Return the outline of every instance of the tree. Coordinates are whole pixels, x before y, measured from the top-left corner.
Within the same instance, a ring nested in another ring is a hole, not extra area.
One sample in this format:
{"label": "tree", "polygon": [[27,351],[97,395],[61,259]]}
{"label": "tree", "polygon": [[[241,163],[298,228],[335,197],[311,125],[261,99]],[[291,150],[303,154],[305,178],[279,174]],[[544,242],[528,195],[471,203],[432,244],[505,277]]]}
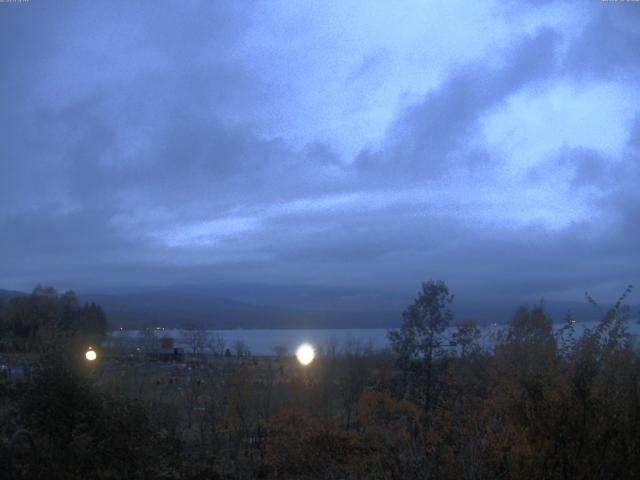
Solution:
{"label": "tree", "polygon": [[215,356],[223,356],[225,351],[226,345],[226,340],[223,333],[217,332],[214,334],[209,336],[208,340],[207,347]]}
{"label": "tree", "polygon": [[61,295],[58,300],[59,320],[58,325],[60,329],[70,331],[78,330],[81,326],[80,313],[80,304],[74,291],[68,291]]}
{"label": "tree", "polygon": [[102,479],[125,478],[130,479],[153,478],[174,478],[163,474],[177,463],[168,450],[168,435],[153,424],[149,409],[144,403],[119,396],[112,397],[102,392],[88,372],[86,365],[64,350],[66,344],[61,344],[58,349],[52,349],[39,357],[33,365],[33,380],[22,387],[17,398],[15,416],[33,435],[37,449],[39,474],[27,478],[54,480],[62,479],[71,480],[90,478]]}
{"label": "tree", "polygon": [[442,333],[449,325],[453,318],[450,306],[454,298],[444,282],[431,280],[422,284],[422,288],[414,302],[403,313],[403,322],[400,329],[390,331],[388,335],[392,348],[398,356],[398,365],[404,372],[410,388],[423,388],[423,402],[425,409],[429,411],[432,401],[433,363],[434,356],[443,341]]}
{"label": "tree", "polygon": [[108,324],[106,315],[99,305],[92,303],[81,306],[75,293],[71,290],[60,295],[51,287],[37,286],[30,295],[15,297],[10,300],[5,316],[5,325],[17,338],[22,339],[25,350],[36,350],[41,349],[55,337],[64,337],[68,339],[74,337],[78,340],[95,344],[100,344],[106,336]]}
{"label": "tree", "polygon": [[239,339],[234,342],[233,347],[237,357],[247,356],[251,353],[250,352],[248,347],[244,341],[240,339]]}
{"label": "tree", "polygon": [[35,350],[40,346],[43,328],[52,331],[59,322],[59,311],[57,294],[54,288],[37,286],[31,295],[14,297],[10,301],[8,306],[7,319],[13,334],[20,339],[25,350]]}
{"label": "tree", "polygon": [[366,352],[359,340],[355,339],[351,339],[346,341],[343,357],[334,360],[335,367],[332,369],[336,377],[339,395],[343,407],[345,418],[345,429],[349,430],[352,425],[353,415],[357,407],[357,403],[360,396],[367,386],[369,369],[368,360],[367,356],[371,352]]}
{"label": "tree", "polygon": [[107,318],[101,306],[91,302],[90,304],[86,304],[81,308],[79,313],[80,321],[80,331],[88,338],[98,344],[106,337],[108,326]]}
{"label": "tree", "polygon": [[187,343],[190,347],[194,355],[202,353],[208,345],[210,341],[210,337],[209,332],[202,327],[197,325],[189,325],[184,335],[184,337]]}
{"label": "tree", "polygon": [[534,306],[531,310],[526,306],[520,306],[514,315],[501,341],[496,348],[497,354],[506,356],[506,364],[513,366],[515,371],[526,376],[539,373],[546,369],[548,370],[555,361],[557,354],[557,347],[553,332],[551,319],[546,316],[542,303]]}
{"label": "tree", "polygon": [[480,336],[480,331],[475,321],[473,320],[466,320],[456,325],[456,330],[453,334],[453,338],[461,348],[461,356],[464,357],[471,351],[478,346],[475,344]]}
{"label": "tree", "polygon": [[525,306],[520,306],[517,310],[509,325],[507,333],[507,342],[519,344],[536,344],[543,343],[550,344],[554,341],[551,321],[546,315],[542,304],[534,306],[531,310]]}

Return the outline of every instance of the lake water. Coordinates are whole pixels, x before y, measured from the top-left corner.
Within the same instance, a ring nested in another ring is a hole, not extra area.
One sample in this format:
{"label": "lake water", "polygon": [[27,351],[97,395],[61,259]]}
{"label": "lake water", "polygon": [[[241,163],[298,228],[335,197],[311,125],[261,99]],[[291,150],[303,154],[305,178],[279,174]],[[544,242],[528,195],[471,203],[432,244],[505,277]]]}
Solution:
{"label": "lake water", "polygon": [[[285,347],[290,353],[294,352],[301,343],[310,343],[317,349],[327,351],[333,344],[338,352],[358,344],[361,348],[369,346],[375,350],[381,350],[389,347],[387,336],[389,329],[314,329],[302,330],[294,329],[248,330],[237,329],[208,331],[212,334],[219,333],[223,335],[227,347],[233,351],[234,342],[242,341],[253,355],[273,355],[277,346]],[[142,344],[143,336],[137,331],[115,331],[110,333],[109,343],[127,342],[133,344]],[[480,343],[485,349],[495,344],[496,339],[504,325],[481,326],[481,334]],[[159,339],[166,336],[174,339],[176,346],[187,348],[187,337],[186,332],[179,330],[159,330],[153,334]],[[576,335],[581,335],[585,328],[593,328],[597,322],[576,323],[575,328]],[[640,334],[640,325],[636,322],[630,322],[629,327],[630,332],[638,339]],[[450,338],[455,329],[451,328],[445,331],[445,337]],[[553,324],[556,330],[562,327],[564,323]]]}

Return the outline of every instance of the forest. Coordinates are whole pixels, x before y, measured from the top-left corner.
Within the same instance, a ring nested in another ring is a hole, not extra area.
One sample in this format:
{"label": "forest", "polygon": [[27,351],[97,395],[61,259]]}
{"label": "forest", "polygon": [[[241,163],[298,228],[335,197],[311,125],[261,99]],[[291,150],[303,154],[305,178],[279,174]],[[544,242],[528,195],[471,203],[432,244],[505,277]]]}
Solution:
{"label": "forest", "polygon": [[[401,326],[389,332],[390,350],[376,351],[359,342],[319,355],[309,366],[302,366],[284,352],[270,357],[188,355],[183,364],[156,361],[135,352],[97,347],[107,332],[107,320],[99,305],[80,305],[72,291],[61,295],[54,290],[38,286],[31,295],[0,303],[0,331],[3,339],[13,339],[14,349],[0,352],[0,363],[22,361],[31,373],[20,380],[0,382],[0,469],[14,479],[421,479],[572,479],[576,478],[619,479],[640,477],[640,354],[627,328],[634,318],[626,304],[630,286],[594,327],[577,336],[574,325],[581,320],[568,314],[563,328],[555,332],[542,304],[518,307],[492,348],[483,348],[478,344],[479,328],[472,320],[455,320],[450,308],[455,298],[443,281],[430,281],[423,283],[414,302],[405,309]],[[456,355],[444,347],[443,331],[455,325]],[[93,364],[82,357],[87,344],[95,345],[100,357]],[[594,308],[599,304],[587,295]]]}

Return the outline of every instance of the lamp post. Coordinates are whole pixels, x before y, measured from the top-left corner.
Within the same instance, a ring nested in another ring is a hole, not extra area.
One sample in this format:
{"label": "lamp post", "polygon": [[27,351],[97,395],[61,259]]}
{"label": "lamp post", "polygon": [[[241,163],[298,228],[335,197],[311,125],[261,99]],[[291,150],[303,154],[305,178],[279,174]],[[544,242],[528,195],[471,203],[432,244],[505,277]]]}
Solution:
{"label": "lamp post", "polygon": [[84,356],[87,362],[88,366],[88,372],[90,377],[95,377],[95,370],[97,357],[97,352],[92,348],[94,347],[89,347],[85,353]]}
{"label": "lamp post", "polygon": [[299,363],[304,366],[308,366],[314,360],[315,356],[315,350],[311,345],[307,343],[302,343],[304,344],[300,345],[296,351],[296,357]]}
{"label": "lamp post", "polygon": [[302,376],[304,388],[307,389],[311,388],[310,373],[308,367],[313,361],[315,357],[315,350],[311,345],[307,343],[303,343],[297,348],[296,353],[296,358],[299,363],[303,368]]}
{"label": "lamp post", "polygon": [[93,348],[91,347],[89,347],[85,354],[85,359],[90,362],[94,362],[97,358],[97,354]]}

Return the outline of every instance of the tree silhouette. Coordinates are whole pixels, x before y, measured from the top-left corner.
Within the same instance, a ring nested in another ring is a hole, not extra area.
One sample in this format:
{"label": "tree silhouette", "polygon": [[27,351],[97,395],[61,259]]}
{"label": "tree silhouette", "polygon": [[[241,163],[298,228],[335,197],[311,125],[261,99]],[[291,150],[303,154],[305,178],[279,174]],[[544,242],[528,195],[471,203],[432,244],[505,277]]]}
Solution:
{"label": "tree silhouette", "polygon": [[403,322],[400,329],[390,331],[388,335],[392,348],[398,356],[398,366],[404,371],[408,387],[414,390],[419,387],[424,387],[423,398],[424,407],[427,411],[431,408],[433,376],[433,360],[438,348],[442,345],[443,339],[442,334],[449,325],[453,318],[450,306],[454,298],[444,282],[431,280],[422,284],[422,288],[414,302],[403,313]]}

